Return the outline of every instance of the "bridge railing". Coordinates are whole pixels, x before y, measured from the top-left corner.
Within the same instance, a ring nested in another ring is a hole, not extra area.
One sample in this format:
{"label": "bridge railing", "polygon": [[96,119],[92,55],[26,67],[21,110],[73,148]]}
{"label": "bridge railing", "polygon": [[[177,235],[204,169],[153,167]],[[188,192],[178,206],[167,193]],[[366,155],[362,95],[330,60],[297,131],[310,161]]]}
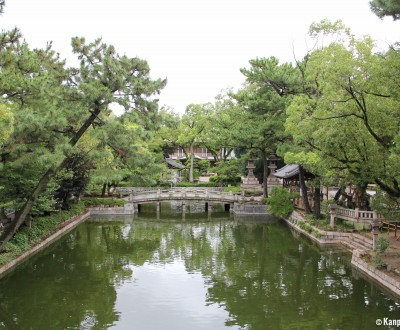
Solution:
{"label": "bridge railing", "polygon": [[381,215],[374,211],[370,211],[360,210],[358,208],[354,209],[349,209],[341,207],[336,205],[332,205],[330,208],[330,214],[331,216],[342,217],[351,220],[372,220],[370,221],[377,220],[382,220],[383,218]]}
{"label": "bridge railing", "polygon": [[127,187],[125,188],[121,187],[117,187],[115,190],[116,193],[121,194],[134,194],[139,193],[141,194],[147,192],[154,192],[159,190],[164,191],[195,191],[193,190],[200,191],[220,191],[222,192],[224,188],[222,187],[176,187],[163,189],[151,187]]}
{"label": "bridge railing", "polygon": [[241,200],[245,201],[247,199],[239,194],[234,194],[230,192],[214,191],[206,189],[176,189],[172,190],[149,190],[130,194],[129,200],[133,202],[148,201],[153,201],[168,200],[177,199],[181,200],[190,199],[214,200],[221,201],[233,202]]}

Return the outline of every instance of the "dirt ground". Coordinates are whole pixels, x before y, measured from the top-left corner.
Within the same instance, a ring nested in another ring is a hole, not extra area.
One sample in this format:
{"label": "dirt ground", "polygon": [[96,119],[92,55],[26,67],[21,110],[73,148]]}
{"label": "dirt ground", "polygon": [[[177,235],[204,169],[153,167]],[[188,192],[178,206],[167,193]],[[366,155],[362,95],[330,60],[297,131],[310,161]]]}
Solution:
{"label": "dirt ground", "polygon": [[[390,266],[391,270],[387,272],[393,276],[394,275],[400,279],[400,234],[398,233],[396,238],[393,232],[388,233],[384,231],[384,232],[380,233],[378,237],[386,237],[389,241],[389,247],[383,255],[383,259],[386,264]],[[364,233],[364,235],[370,237],[372,241],[372,233]],[[386,269],[380,269],[384,271]]]}

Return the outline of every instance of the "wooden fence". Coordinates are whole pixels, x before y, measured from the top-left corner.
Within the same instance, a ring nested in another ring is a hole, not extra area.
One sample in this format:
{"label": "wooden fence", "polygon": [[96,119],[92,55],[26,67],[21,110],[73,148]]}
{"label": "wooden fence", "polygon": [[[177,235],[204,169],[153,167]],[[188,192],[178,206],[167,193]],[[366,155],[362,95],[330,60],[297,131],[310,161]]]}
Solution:
{"label": "wooden fence", "polygon": [[397,237],[397,232],[399,229],[400,231],[400,225],[397,225],[397,223],[393,223],[385,221],[382,221],[381,230],[382,230],[386,229],[389,234],[391,232],[389,231],[394,231],[394,236],[398,238],[396,239],[399,240],[400,238],[400,237]]}

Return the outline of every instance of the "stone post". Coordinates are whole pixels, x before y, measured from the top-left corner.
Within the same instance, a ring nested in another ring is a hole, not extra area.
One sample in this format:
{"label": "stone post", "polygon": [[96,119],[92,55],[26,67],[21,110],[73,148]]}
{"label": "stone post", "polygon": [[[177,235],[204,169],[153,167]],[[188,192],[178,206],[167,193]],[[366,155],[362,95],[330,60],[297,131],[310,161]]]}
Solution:
{"label": "stone post", "polygon": [[330,204],[328,207],[329,209],[330,223],[330,227],[333,228],[334,228],[335,224],[335,215],[332,213],[334,213],[334,209],[333,205]]}
{"label": "stone post", "polygon": [[379,232],[379,221],[378,221],[375,219],[374,219],[371,226],[372,227],[373,241],[373,251],[376,251],[376,244]]}

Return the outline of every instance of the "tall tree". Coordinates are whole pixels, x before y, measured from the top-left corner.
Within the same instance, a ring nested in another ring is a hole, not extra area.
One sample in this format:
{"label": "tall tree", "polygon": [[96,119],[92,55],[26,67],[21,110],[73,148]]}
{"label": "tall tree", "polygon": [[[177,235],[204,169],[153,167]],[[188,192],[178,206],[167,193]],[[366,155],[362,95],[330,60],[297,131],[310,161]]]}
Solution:
{"label": "tall tree", "polygon": [[[117,54],[114,47],[105,44],[99,39],[87,44],[84,38],[72,38],[73,53],[77,54],[81,67],[64,71],[65,78],[61,85],[65,87],[64,98],[74,100],[90,114],[85,118],[77,115],[76,121],[78,125],[67,133],[69,147],[73,148],[90,126],[101,126],[103,122],[102,117],[110,114],[109,106],[113,103],[119,104],[128,112],[134,112],[143,123],[150,121],[157,111],[157,100],[152,98],[153,94],[158,93],[165,86],[166,80],[151,80],[150,75],[150,70],[147,62],[138,58],[130,58],[125,55],[121,56]],[[68,158],[64,156],[44,173],[38,181],[34,188],[27,197],[26,201],[16,213],[15,218],[12,223],[3,233],[0,238],[0,251],[4,249],[6,244],[24,221],[41,193],[50,181],[60,169],[66,166]]]}
{"label": "tall tree", "polygon": [[207,118],[211,110],[212,105],[209,103],[205,104],[191,104],[187,106],[184,116],[182,118],[179,136],[178,141],[182,148],[189,147],[189,182],[194,182],[194,147],[199,146],[203,144],[203,135],[205,131]]}
{"label": "tall tree", "polygon": [[373,12],[381,19],[386,16],[390,16],[394,19],[392,20],[396,20],[400,19],[400,1],[398,0],[372,0],[374,1],[370,1],[370,7]]}
{"label": "tall tree", "polygon": [[288,109],[287,129],[293,134],[295,143],[311,155],[316,154],[320,161],[319,165],[326,179],[334,178],[356,185],[358,198],[356,207],[368,207],[365,194],[368,183],[375,182],[391,196],[400,196],[396,146],[398,141],[400,120],[398,113],[400,99],[398,89],[399,81],[398,74],[400,55],[399,50],[393,47],[386,52],[376,53],[373,40],[368,36],[357,40],[340,21],[336,22],[322,21],[311,26],[311,34],[317,37],[330,35],[334,41],[327,46],[322,46],[310,54],[304,74],[304,82],[313,93],[296,97]]}
{"label": "tall tree", "polygon": [[264,169],[263,173],[264,191],[264,196],[268,197],[268,189],[267,184],[268,170],[267,157],[272,152],[276,152],[278,145],[284,141],[287,136],[284,129],[284,124],[286,117],[285,109],[296,92],[298,88],[298,70],[289,63],[280,64],[278,59],[274,57],[251,60],[250,63],[251,67],[241,69],[241,73],[245,75],[248,86],[237,93],[234,97],[242,108],[244,117],[241,124],[248,127],[241,130],[241,140],[245,136],[247,146],[258,151],[263,162]]}

